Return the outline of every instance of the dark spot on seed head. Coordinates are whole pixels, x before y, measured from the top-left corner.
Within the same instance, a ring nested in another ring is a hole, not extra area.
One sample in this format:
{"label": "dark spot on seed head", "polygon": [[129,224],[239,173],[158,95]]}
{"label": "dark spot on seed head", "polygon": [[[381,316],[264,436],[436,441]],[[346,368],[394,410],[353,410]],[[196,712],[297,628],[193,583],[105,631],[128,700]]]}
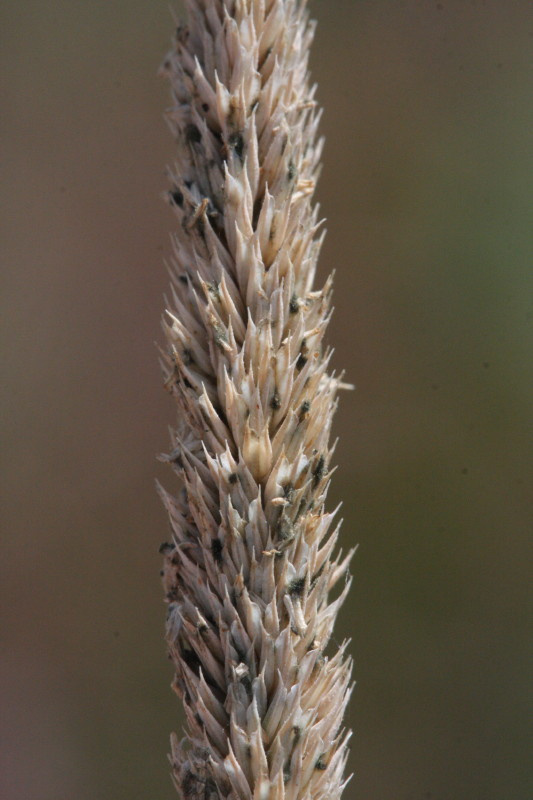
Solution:
{"label": "dark spot on seed head", "polygon": [[213,538],[211,544],[211,549],[213,558],[215,562],[219,564],[222,563],[222,559],[223,545],[219,538]]}
{"label": "dark spot on seed head", "polygon": [[179,281],[183,284],[188,285],[188,276],[184,273],[179,275]]}
{"label": "dark spot on seed head", "polygon": [[206,114],[209,110],[209,105],[207,103],[203,103],[202,105],[202,109]]}
{"label": "dark spot on seed head", "polygon": [[183,350],[182,357],[183,361],[185,365],[189,365],[194,361],[193,356],[190,350],[186,348]]}
{"label": "dark spot on seed head", "polygon": [[325,458],[321,455],[313,471],[313,487],[315,488],[320,482],[324,474],[325,468]]}
{"label": "dark spot on seed head", "polygon": [[198,657],[196,653],[191,649],[186,648],[182,647],[180,650],[180,654],[182,659],[193,672],[198,676],[201,665]]}
{"label": "dark spot on seed head", "polygon": [[188,379],[184,377],[183,380],[183,382],[186,388],[191,389],[193,388],[193,386]]}
{"label": "dark spot on seed head", "polygon": [[306,400],[301,404],[299,418],[301,422],[308,413],[310,409],[311,405],[310,401]]}
{"label": "dark spot on seed head", "polygon": [[296,167],[294,163],[291,158],[289,163],[287,175],[289,181],[292,182],[295,178],[297,175],[297,171]]}
{"label": "dark spot on seed head", "polygon": [[231,473],[228,479],[230,484],[234,485],[237,483],[238,479],[238,477],[236,473]]}
{"label": "dark spot on seed head", "polygon": [[272,410],[278,410],[281,406],[281,402],[277,389],[274,392],[274,393],[270,402],[270,406]]}
{"label": "dark spot on seed head", "polygon": [[315,763],[315,769],[323,771],[327,769],[326,756],[326,754],[321,754]]}
{"label": "dark spot on seed head", "polygon": [[296,362],[296,367],[297,371],[301,371],[305,366],[308,360],[307,357],[302,354],[300,354]]}
{"label": "dark spot on seed head", "polygon": [[290,583],[287,590],[290,595],[297,597],[302,597],[305,589],[306,581],[305,577],[301,578],[296,578],[292,581]]}
{"label": "dark spot on seed head", "polygon": [[168,542],[164,542],[160,545],[159,549],[159,553],[161,554],[165,554],[170,552],[174,550],[174,545]]}
{"label": "dark spot on seed head", "polygon": [[241,133],[235,133],[230,136],[229,141],[229,145],[239,158],[242,162],[244,150],[244,141],[243,137]]}
{"label": "dark spot on seed head", "polygon": [[283,485],[283,488],[284,496],[289,502],[292,500],[294,493],[294,487],[292,483],[291,482],[287,482],[287,483]]}
{"label": "dark spot on seed head", "polygon": [[293,314],[297,313],[299,310],[299,302],[297,297],[296,294],[293,294],[290,300],[289,307],[290,313]]}
{"label": "dark spot on seed head", "polygon": [[207,284],[208,291],[211,296],[218,300],[220,299],[220,284],[217,282],[212,282]]}
{"label": "dark spot on seed head", "polygon": [[171,198],[174,203],[175,204],[180,207],[183,207],[184,197],[181,191],[177,189],[169,193]]}
{"label": "dark spot on seed head", "polygon": [[191,123],[186,126],[185,133],[187,141],[192,144],[196,144],[201,142],[201,133],[198,127],[193,123]]}
{"label": "dark spot on seed head", "polygon": [[254,228],[256,227],[258,222],[263,202],[262,198],[257,198],[254,203],[252,220],[252,224]]}

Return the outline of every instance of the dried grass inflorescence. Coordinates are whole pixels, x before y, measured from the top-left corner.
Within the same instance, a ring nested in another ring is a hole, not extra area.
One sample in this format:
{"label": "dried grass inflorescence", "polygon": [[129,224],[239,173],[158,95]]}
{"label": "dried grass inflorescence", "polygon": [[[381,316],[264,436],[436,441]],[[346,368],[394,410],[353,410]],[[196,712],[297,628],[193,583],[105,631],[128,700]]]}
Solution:
{"label": "dried grass inflorescence", "polygon": [[[306,66],[314,29],[300,0],[188,0],[189,23],[179,27],[162,70],[171,82],[173,101],[168,117],[179,148],[169,198],[178,220],[172,269],[172,298],[164,325],[169,347],[164,356],[166,384],[178,404],[178,422],[169,456],[184,485],[177,497],[161,490],[173,531],[172,541],[162,546],[165,558],[163,577],[168,604],[167,642],[176,671],[174,687],[184,703],[188,733],[181,743],[173,735],[171,760],[175,782],[183,798],[243,800],[338,800],[344,787],[347,733],[340,729],[350,690],[351,664],[343,645],[331,656],[325,655],[335,618],[349,588],[348,564],[351,554],[333,557],[338,531],[324,505],[330,477],[330,430],[340,381],[327,371],[331,353],[322,346],[329,315],[331,278],[321,290],[312,288],[321,240],[316,208],[312,202],[322,146],[316,135],[319,116]],[[333,601],[327,596],[339,581],[341,589]]]}

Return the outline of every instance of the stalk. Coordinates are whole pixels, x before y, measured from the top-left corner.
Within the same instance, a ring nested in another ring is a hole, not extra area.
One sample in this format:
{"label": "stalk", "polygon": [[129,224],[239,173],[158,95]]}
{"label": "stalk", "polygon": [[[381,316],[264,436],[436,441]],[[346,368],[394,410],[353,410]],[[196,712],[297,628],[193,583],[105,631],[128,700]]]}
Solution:
{"label": "stalk", "polygon": [[164,544],[163,582],[168,606],[166,637],[175,672],[173,687],[184,703],[187,735],[170,739],[173,778],[182,798],[213,800],[337,800],[343,791],[348,734],[341,726],[350,691],[351,662],[343,645],[326,654],[334,622],[351,584],[347,566],[353,553],[335,555],[338,531],[324,505],[331,475],[330,432],[340,380],[328,371],[331,353],[322,343],[330,315],[331,276],[321,289],[314,289],[314,274],[323,237],[313,199],[323,141],[317,138],[319,114],[308,72],[308,56],[314,30],[304,3],[297,0],[187,0],[188,23],[177,28],[173,47],[161,69],[172,85],[172,106],[166,115],[177,144],[177,162],[171,170],[169,199],[177,219],[170,272],[172,294],[163,324],[168,346],[163,355],[165,385],[177,402],[178,418],[168,459],[182,480],[177,496],[160,489],[170,519],[173,541]]}

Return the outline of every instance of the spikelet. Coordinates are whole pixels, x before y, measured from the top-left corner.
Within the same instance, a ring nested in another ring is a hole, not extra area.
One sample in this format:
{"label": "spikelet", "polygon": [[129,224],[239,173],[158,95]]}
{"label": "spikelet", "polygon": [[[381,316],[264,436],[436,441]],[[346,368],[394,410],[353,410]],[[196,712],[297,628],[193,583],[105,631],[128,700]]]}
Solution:
{"label": "spikelet", "polygon": [[[188,0],[188,23],[177,28],[174,44],[161,69],[173,88],[168,120],[177,142],[177,163],[171,171],[169,199],[179,223],[173,240],[172,295],[163,325],[168,343],[163,359],[166,386],[178,404],[178,422],[168,457],[183,482],[177,497],[161,491],[174,535],[164,546],[164,586],[168,603],[167,642],[176,673],[174,687],[183,702],[187,720],[186,738],[172,737],[171,765],[180,796],[194,800],[338,800],[343,790],[348,733],[342,730],[342,718],[350,692],[351,660],[345,655],[346,643],[332,656],[325,655],[337,612],[349,589],[348,563],[352,555],[332,557],[339,533],[324,505],[331,472],[330,430],[340,381],[327,371],[331,353],[322,344],[329,317],[331,279],[318,291],[312,285],[321,242],[317,207],[312,203],[322,143],[316,139],[319,116],[306,66],[314,28],[300,0]],[[340,583],[333,600],[327,596]]]}

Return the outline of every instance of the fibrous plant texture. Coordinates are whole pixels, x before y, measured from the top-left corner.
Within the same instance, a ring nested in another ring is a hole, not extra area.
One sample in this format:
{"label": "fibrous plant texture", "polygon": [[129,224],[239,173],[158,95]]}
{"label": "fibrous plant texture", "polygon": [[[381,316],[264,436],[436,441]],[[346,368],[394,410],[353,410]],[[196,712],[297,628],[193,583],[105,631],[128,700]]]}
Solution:
{"label": "fibrous plant texture", "polygon": [[182,742],[173,735],[171,761],[175,783],[183,798],[245,800],[336,800],[342,795],[348,736],[341,724],[350,689],[351,664],[343,646],[325,654],[335,618],[349,588],[348,563],[351,555],[333,557],[338,531],[324,505],[330,477],[330,430],[340,381],[327,370],[331,354],[322,344],[329,317],[330,278],[321,290],[312,286],[321,239],[313,196],[322,146],[316,135],[319,116],[306,66],[314,28],[300,0],[188,0],[188,23],[178,27],[173,48],[161,68],[171,83],[173,103],[167,115],[177,143],[177,161],[170,173],[170,200],[178,221],[171,268],[172,294],[163,326],[169,343],[164,355],[166,385],[178,405],[178,422],[168,457],[183,482],[177,497],[162,491],[172,528],[172,541],[162,546],[165,557],[163,577],[168,607],[167,642],[176,673],[174,686],[184,705],[188,726]]}

